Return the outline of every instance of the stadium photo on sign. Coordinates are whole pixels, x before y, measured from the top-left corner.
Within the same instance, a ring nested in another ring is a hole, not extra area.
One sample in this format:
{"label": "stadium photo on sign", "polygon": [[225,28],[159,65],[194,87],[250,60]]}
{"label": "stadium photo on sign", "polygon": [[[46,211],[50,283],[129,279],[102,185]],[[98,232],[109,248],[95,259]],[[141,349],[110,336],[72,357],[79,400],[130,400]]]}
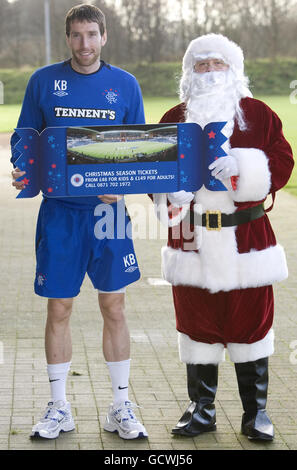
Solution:
{"label": "stadium photo on sign", "polygon": [[113,126],[71,127],[67,128],[67,165],[85,164],[145,162],[170,161],[176,161],[178,152],[177,137],[177,125],[159,124],[155,125],[133,125]]}

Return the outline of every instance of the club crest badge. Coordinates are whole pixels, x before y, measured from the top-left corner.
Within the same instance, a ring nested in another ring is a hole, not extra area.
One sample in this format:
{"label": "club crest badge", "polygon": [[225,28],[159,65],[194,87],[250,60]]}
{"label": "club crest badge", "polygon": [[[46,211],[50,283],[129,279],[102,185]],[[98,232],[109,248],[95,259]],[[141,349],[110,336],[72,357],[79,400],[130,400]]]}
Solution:
{"label": "club crest badge", "polygon": [[45,275],[41,274],[42,273],[38,273],[37,272],[36,279],[38,286],[43,286],[46,280],[46,279]]}
{"label": "club crest badge", "polygon": [[109,104],[116,103],[117,103],[119,94],[117,90],[110,89],[106,89],[102,94],[104,95]]}
{"label": "club crest badge", "polygon": [[76,187],[78,187],[82,185],[84,181],[84,177],[80,174],[74,174],[73,176],[72,174],[71,181],[70,179],[72,185]]}

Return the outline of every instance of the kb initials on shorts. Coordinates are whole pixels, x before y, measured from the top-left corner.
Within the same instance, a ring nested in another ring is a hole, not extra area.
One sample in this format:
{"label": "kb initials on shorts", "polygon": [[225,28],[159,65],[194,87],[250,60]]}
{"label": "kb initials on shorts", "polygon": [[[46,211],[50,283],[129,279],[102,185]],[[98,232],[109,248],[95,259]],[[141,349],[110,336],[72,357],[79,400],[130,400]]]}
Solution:
{"label": "kb initials on shorts", "polygon": [[131,253],[128,255],[123,257],[124,265],[126,269],[128,267],[135,264],[136,262],[136,261],[135,257],[133,253]]}

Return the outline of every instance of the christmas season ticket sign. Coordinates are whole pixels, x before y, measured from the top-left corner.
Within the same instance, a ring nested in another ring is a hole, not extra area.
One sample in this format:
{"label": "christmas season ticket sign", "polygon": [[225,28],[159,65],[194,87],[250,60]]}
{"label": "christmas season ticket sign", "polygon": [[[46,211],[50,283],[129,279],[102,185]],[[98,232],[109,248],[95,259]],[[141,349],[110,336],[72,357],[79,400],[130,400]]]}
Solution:
{"label": "christmas season ticket sign", "polygon": [[79,127],[47,127],[39,134],[36,130],[29,128],[16,128],[19,139],[15,147],[20,154],[15,164],[21,170],[26,172],[25,177],[19,178],[25,182],[25,188],[19,193],[18,198],[34,197],[41,191],[47,197],[88,196],[106,194],[167,193],[181,190],[196,191],[203,185],[208,189],[214,191],[225,191],[225,187],[220,181],[212,177],[208,167],[213,161],[226,155],[221,145],[227,140],[222,132],[225,122],[216,122],[208,124],[203,130],[195,123],[134,125]]}

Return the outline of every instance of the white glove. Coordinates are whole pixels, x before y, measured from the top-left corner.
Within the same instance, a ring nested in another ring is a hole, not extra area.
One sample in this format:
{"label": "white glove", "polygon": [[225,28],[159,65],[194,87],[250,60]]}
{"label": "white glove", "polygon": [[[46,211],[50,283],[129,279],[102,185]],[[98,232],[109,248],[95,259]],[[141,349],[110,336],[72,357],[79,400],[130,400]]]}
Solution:
{"label": "white glove", "polygon": [[208,170],[212,170],[211,175],[220,180],[226,179],[232,176],[238,176],[239,174],[239,170],[236,158],[232,156],[228,156],[220,157],[211,164],[209,165]]}
{"label": "white glove", "polygon": [[173,204],[175,206],[180,207],[185,204],[189,204],[193,199],[194,198],[194,194],[191,192],[187,192],[183,190],[180,191],[171,193],[168,194],[168,198],[171,204]]}

